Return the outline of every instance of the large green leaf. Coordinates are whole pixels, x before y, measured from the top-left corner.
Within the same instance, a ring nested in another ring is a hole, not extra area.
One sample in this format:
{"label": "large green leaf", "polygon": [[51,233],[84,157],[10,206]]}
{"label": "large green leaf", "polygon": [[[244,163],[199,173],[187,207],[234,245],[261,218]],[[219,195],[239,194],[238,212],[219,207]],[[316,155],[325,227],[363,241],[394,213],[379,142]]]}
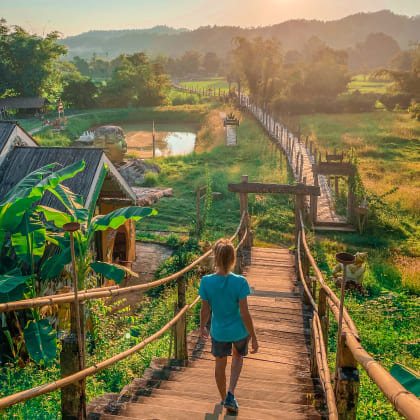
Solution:
{"label": "large green leaf", "polygon": [[117,229],[126,221],[130,219],[136,221],[140,220],[144,217],[157,214],[157,212],[155,209],[139,207],[128,207],[124,208],[118,209],[106,215],[101,215],[94,218],[91,225],[90,230],[97,231],[102,231],[108,229],[108,228]]}
{"label": "large green leaf", "polygon": [[48,319],[41,319],[40,321],[30,320],[24,329],[23,334],[27,350],[32,359],[39,363],[41,360],[48,361],[55,359],[56,353],[56,334],[49,323]]}
{"label": "large green leaf", "polygon": [[125,270],[114,265],[108,263],[102,262],[93,262],[88,265],[98,274],[102,274],[106,279],[114,280],[117,284],[121,283],[123,279],[125,274]]}
{"label": "large green leaf", "polygon": [[420,377],[417,373],[406,367],[402,365],[398,364],[394,364],[390,370],[390,374],[401,384],[408,390],[413,393],[418,397],[420,397]]}
{"label": "large green leaf", "polygon": [[65,266],[71,262],[71,252],[70,247],[66,247],[68,248],[63,249],[60,254],[54,255],[45,261],[42,266],[40,274],[41,278],[45,280],[53,278],[59,276],[63,270]]}
{"label": "large green leaf", "polygon": [[34,209],[38,212],[42,213],[47,221],[49,222],[53,222],[56,227],[61,228],[63,225],[72,221],[72,219],[70,215],[66,213],[47,206],[43,206],[39,205]]}
{"label": "large green leaf", "polygon": [[22,299],[24,294],[25,288],[25,282],[32,276],[22,276],[20,269],[17,268],[4,275],[0,275],[0,303],[3,303]]}
{"label": "large green leaf", "polygon": [[59,183],[74,176],[83,169],[85,165],[84,161],[79,161],[74,164],[54,172],[52,169],[58,164],[53,164],[45,166],[29,174],[22,180],[4,197],[0,203],[0,229],[7,231],[13,231],[14,227],[19,224],[24,213],[30,209],[33,204],[41,198],[46,190],[53,191]]}
{"label": "large green leaf", "polygon": [[40,260],[44,253],[46,241],[46,230],[37,213],[33,213],[25,212],[20,224],[15,228],[15,233],[11,235],[12,244],[18,258],[30,266]]}
{"label": "large green leaf", "polygon": [[[67,187],[63,185],[59,184],[54,189],[50,190],[65,207],[70,214],[76,219],[76,211],[83,209],[83,197],[74,193]],[[84,223],[84,219],[79,221]],[[85,215],[84,211],[81,215]]]}

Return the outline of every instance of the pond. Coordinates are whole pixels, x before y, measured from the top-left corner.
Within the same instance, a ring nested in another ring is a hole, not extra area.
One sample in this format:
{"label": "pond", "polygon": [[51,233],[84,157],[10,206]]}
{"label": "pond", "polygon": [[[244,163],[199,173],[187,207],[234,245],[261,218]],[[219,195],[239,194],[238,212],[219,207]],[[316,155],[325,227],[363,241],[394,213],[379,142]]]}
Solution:
{"label": "pond", "polygon": [[[156,156],[165,156],[185,155],[191,153],[194,149],[196,137],[196,132],[199,127],[193,124],[173,124],[155,123],[155,134]],[[124,131],[127,143],[127,154],[143,158],[152,158],[153,152],[152,123],[139,123],[135,124],[124,124],[120,125]]]}

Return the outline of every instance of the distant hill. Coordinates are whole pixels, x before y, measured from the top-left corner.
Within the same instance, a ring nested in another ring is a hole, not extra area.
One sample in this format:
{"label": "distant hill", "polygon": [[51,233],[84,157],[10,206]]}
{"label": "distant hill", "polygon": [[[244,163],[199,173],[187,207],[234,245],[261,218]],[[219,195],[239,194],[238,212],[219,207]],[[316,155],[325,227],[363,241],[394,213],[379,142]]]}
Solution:
{"label": "distant hill", "polygon": [[68,46],[70,58],[76,56],[89,57],[94,53],[103,57],[113,58],[121,53],[132,53],[140,51],[146,51],[152,54],[162,53],[171,56],[178,56],[189,50],[196,50],[202,53],[213,51],[222,57],[231,49],[231,39],[237,36],[243,36],[249,38],[261,37],[268,38],[276,37],[282,42],[284,50],[301,50],[306,41],[313,36],[317,36],[331,47],[339,49],[354,48],[356,44],[364,41],[369,34],[381,32],[395,39],[402,49],[408,48],[411,43],[420,41],[420,16],[412,17],[397,15],[387,10],[373,13],[359,13],[334,21],[302,20],[291,20],[275,25],[255,28],[225,27],[214,26],[202,27],[195,30],[175,29],[164,26],[158,26],[150,29],[138,30],[103,31],[92,31],[64,39],[60,42]]}

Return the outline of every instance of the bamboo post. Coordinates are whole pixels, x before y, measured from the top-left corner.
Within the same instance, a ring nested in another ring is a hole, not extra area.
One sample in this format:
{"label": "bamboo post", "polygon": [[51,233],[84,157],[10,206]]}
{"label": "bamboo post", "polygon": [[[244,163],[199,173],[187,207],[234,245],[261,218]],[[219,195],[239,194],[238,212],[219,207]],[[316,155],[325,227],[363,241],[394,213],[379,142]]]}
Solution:
{"label": "bamboo post", "polygon": [[[76,266],[74,243],[74,232],[80,229],[80,224],[75,222],[64,224],[62,229],[70,234],[70,243],[72,263],[72,272],[71,274],[73,282],[74,294],[74,302],[71,306],[71,322],[70,333],[64,338],[62,349],[60,356],[60,362],[61,378],[82,370],[85,368],[84,335],[84,326],[80,320],[85,317],[80,315],[80,306],[78,298],[78,286],[79,288]],[[61,402],[62,416],[63,420],[78,419],[86,420],[86,381],[83,379],[77,383],[62,388],[61,393]]]}
{"label": "bamboo post", "polygon": [[[312,224],[315,224],[317,220],[317,207],[318,197],[316,196],[311,195],[310,198],[310,219]],[[318,187],[319,185],[318,177],[318,173],[314,171],[313,173],[314,185],[314,186]]]}
{"label": "bamboo post", "polygon": [[310,141],[310,155],[312,155],[313,149],[313,141]]}
{"label": "bamboo post", "polygon": [[300,176],[299,173],[299,157],[300,153],[298,151],[296,154],[295,165],[295,169],[296,177],[299,181]]}
{"label": "bamboo post", "polygon": [[[179,320],[176,325],[176,333],[175,352],[176,358],[182,365],[186,366],[188,363],[187,336],[186,331],[186,314],[183,314]],[[180,312],[186,304],[186,281],[185,276],[182,276],[177,279],[178,297],[178,312]]]}
{"label": "bamboo post", "polygon": [[153,161],[155,158],[155,124],[153,120],[152,140],[153,142],[152,147],[153,145]]}
{"label": "bamboo post", "polygon": [[344,302],[346,279],[347,265],[353,263],[355,259],[354,255],[347,253],[343,252],[336,254],[336,260],[342,265],[343,269],[343,277],[341,283],[340,308],[339,306],[338,332],[337,337],[336,367],[335,372],[335,382],[336,386],[339,374],[339,370],[343,362],[340,358],[341,355],[340,352],[343,348],[344,344],[342,341],[342,326],[344,306]]}
{"label": "bamboo post", "polygon": [[337,376],[335,382],[335,390],[337,409],[340,420],[356,420],[357,416],[357,409],[360,384],[359,371],[357,368],[357,363],[352,353],[346,344],[346,338],[345,334],[341,334],[339,341],[339,346],[337,349],[339,364],[337,367]]}
{"label": "bamboo post", "polygon": [[353,223],[355,219],[355,205],[356,201],[354,192],[352,186],[352,177],[349,177],[348,182],[348,191],[347,212],[347,219],[348,223]]}
{"label": "bamboo post", "polygon": [[305,146],[308,151],[308,148],[309,136],[306,136],[305,145]]}
{"label": "bamboo post", "polygon": [[[248,238],[244,241],[243,248],[248,249],[252,248],[252,235],[250,231],[250,223],[248,211],[248,193],[240,193],[240,208],[241,218],[245,212],[244,222],[238,236],[239,241],[241,241],[245,234],[248,229]],[[241,183],[248,183],[248,175],[242,175],[241,179]]]}
{"label": "bamboo post", "polygon": [[310,342],[310,350],[311,348],[310,357],[310,367],[311,377],[314,378],[319,378],[319,374],[316,355],[316,351],[315,332],[313,319],[309,319],[310,327],[310,331],[311,335]]}
{"label": "bamboo post", "polygon": [[324,343],[326,343],[326,351],[328,354],[328,333],[329,323],[328,312],[329,308],[327,304],[327,297],[326,293],[322,287],[321,287],[319,291],[318,306],[318,312],[320,320],[322,332],[324,340]]}
{"label": "bamboo post", "polygon": [[[300,179],[301,183],[303,179],[303,171],[304,161],[303,154],[301,154],[300,159]],[[306,185],[306,182],[305,183]]]}
{"label": "bamboo post", "polygon": [[200,225],[200,186],[197,186],[196,193],[196,235],[200,234],[199,233]]}

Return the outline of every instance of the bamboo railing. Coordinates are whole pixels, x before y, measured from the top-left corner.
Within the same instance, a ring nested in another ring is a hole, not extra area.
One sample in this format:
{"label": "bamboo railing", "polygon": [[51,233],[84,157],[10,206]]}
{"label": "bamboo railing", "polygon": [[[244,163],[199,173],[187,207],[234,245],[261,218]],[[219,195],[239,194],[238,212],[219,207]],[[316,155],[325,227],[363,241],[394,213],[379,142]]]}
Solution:
{"label": "bamboo railing", "polygon": [[[298,272],[309,301],[314,311],[314,318],[312,332],[315,339],[315,348],[311,348],[311,352],[316,354],[316,359],[321,381],[327,398],[327,402],[330,414],[330,419],[343,418],[352,418],[345,408],[355,404],[354,413],[357,406],[357,393],[348,392],[347,397],[353,401],[343,401],[347,393],[336,391],[340,386],[340,380],[336,374],[335,395],[331,393],[332,389],[329,370],[326,356],[325,337],[328,337],[328,326],[320,321],[318,314],[318,309],[322,300],[326,301],[337,322],[339,321],[340,300],[325,282],[323,276],[312,255],[306,240],[304,223],[301,210],[299,212],[299,218],[300,226],[297,226],[298,244],[296,248]],[[357,328],[344,306],[343,317],[342,338],[338,339],[339,345],[338,351],[345,356],[340,357],[340,366],[336,366],[336,370],[347,367],[356,368],[358,362],[397,411],[406,418],[410,420],[420,420],[420,401],[417,397],[402,386],[389,372],[370,356],[361,344]],[[316,276],[317,282],[320,286],[318,304],[315,303],[316,298],[315,293],[308,286],[302,263],[302,253],[306,257]],[[352,387],[349,381],[344,384],[341,390]],[[343,409],[347,416],[343,417]]]}
{"label": "bamboo railing", "polygon": [[[184,321],[184,324],[180,330],[185,329],[185,314],[200,300],[199,296],[190,304],[185,304],[173,318],[163,327],[158,331],[141,342],[125,351],[118,354],[95,365],[81,370],[73,374],[59,380],[23,391],[0,399],[0,410],[25,401],[64,388],[72,384],[85,380],[88,376],[92,376],[104,369],[128,357],[146,346],[161,336],[172,327]],[[172,275],[156,281],[141,285],[122,288],[115,286],[80,291],[78,297],[78,302],[113,296],[124,295],[133,291],[144,290],[148,290],[180,278],[212,253],[211,249],[195,260],[185,268]],[[75,298],[73,293],[66,293],[66,294],[6,303],[0,305],[0,313],[16,310],[74,302]],[[235,233],[230,239],[232,241],[242,232],[242,236],[236,248],[236,251],[242,246],[248,235],[249,229],[249,221],[247,213],[243,211],[241,220]],[[183,336],[185,343],[179,345],[180,348],[186,349],[186,336]],[[184,291],[181,291],[185,299],[185,282],[183,282]],[[180,290],[178,290],[178,301],[180,300]],[[182,283],[178,283],[178,289],[179,289]]]}
{"label": "bamboo railing", "polygon": [[[81,302],[88,300],[125,295],[133,292],[142,291],[146,291],[165,284],[177,279],[188,272],[211,254],[213,252],[211,249],[178,272],[174,274],[158,280],[144,284],[121,288],[114,286],[84,290],[80,291],[78,297],[78,301]],[[70,303],[74,302],[74,292],[63,294],[22,300],[0,304],[0,313],[45,306],[50,306],[58,304]],[[234,234],[230,239],[232,241],[237,237],[242,226],[245,220],[245,213],[243,213],[237,229]]]}

